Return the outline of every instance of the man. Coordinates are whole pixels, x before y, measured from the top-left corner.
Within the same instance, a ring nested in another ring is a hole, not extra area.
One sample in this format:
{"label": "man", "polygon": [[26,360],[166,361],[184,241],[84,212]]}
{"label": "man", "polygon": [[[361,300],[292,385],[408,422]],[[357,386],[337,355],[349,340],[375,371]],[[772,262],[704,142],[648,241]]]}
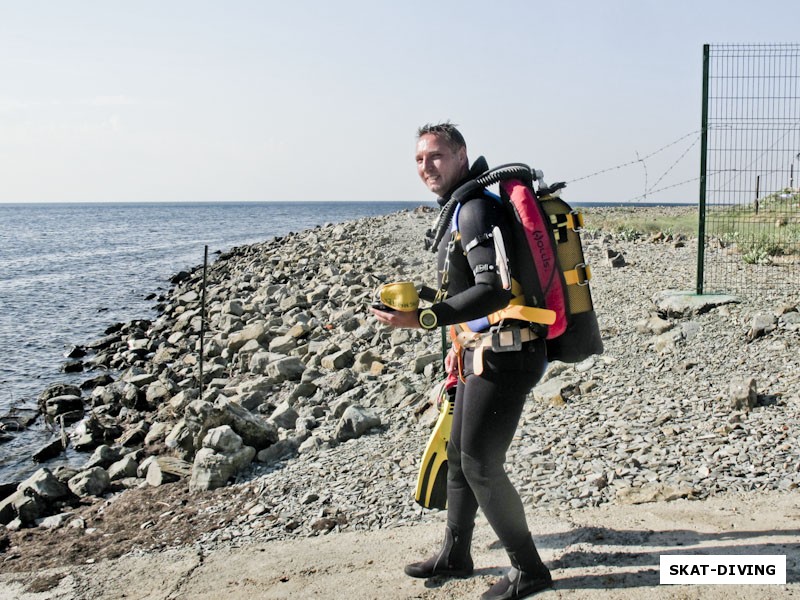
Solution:
{"label": "man", "polygon": [[[544,341],[536,337],[527,323],[505,323],[502,327],[516,327],[524,343],[509,352],[482,347],[476,360],[476,347],[465,344],[457,350],[451,349],[444,364],[449,372],[459,374],[450,440],[448,444],[447,523],[443,547],[426,561],[406,565],[405,572],[412,577],[426,578],[438,575],[464,577],[474,572],[470,549],[475,516],[480,507],[511,559],[512,569],[482,596],[482,600],[524,598],[552,585],[551,575],[539,556],[527,526],[522,502],[504,470],[505,455],[515,432],[527,394],[540,379],[547,365]],[[431,329],[464,323],[480,318],[507,306],[512,295],[503,272],[507,267],[498,257],[498,244],[502,244],[509,259],[511,276],[515,271],[511,243],[511,235],[501,204],[482,190],[461,201],[457,226],[438,243],[439,300],[428,308],[413,312],[372,310],[380,322],[390,326]],[[418,129],[416,156],[418,174],[443,208],[458,187],[488,169],[482,157],[470,169],[465,140],[455,126],[447,122]]]}

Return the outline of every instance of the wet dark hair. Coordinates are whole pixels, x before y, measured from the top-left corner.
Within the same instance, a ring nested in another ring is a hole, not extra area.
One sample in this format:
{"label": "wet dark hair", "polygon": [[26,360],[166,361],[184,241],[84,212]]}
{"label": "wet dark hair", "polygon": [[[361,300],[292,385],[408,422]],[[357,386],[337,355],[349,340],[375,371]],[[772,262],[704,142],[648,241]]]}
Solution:
{"label": "wet dark hair", "polygon": [[454,150],[461,148],[466,148],[466,143],[464,137],[458,130],[456,125],[447,121],[434,124],[428,123],[418,128],[417,135],[417,139],[427,134],[435,135],[444,141]]}

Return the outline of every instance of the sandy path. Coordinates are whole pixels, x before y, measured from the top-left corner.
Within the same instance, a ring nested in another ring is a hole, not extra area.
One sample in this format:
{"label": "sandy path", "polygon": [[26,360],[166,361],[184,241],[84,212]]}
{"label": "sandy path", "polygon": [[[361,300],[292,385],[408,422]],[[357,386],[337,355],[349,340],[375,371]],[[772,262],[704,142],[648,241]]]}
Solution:
{"label": "sandy path", "polygon": [[[746,496],[723,496],[704,501],[681,501],[630,506],[606,506],[551,516],[529,515],[542,554],[557,581],[555,587],[536,598],[607,598],[736,599],[800,597],[800,495],[771,493]],[[467,580],[412,580],[403,574],[402,565],[435,549],[441,537],[441,525],[431,524],[373,532],[348,532],[299,540],[227,547],[202,558],[192,549],[123,557],[114,561],[39,572],[31,575],[13,574],[0,575],[0,599],[38,600],[63,599],[239,600],[292,598],[413,599],[477,598],[488,587],[507,562],[485,520],[478,521],[474,547],[476,574]],[[787,556],[787,585],[769,586],[733,585],[705,586],[659,586],[659,554],[783,554]]]}

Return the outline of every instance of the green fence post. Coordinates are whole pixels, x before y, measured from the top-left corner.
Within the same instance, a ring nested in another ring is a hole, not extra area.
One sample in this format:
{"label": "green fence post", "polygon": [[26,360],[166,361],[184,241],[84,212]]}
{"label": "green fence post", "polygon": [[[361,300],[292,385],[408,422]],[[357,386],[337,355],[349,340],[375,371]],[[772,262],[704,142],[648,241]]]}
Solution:
{"label": "green fence post", "polygon": [[707,143],[708,133],[708,103],[709,81],[709,44],[704,44],[703,49],[703,72],[702,95],[701,140],[699,205],[698,232],[698,254],[697,271],[696,294],[703,295],[705,240],[706,194]]}

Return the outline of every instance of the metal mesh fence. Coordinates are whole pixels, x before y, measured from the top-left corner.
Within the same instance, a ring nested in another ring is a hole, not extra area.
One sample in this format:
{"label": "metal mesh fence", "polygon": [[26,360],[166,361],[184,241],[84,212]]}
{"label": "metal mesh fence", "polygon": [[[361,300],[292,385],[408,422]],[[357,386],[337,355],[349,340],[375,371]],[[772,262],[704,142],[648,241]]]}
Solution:
{"label": "metal mesh fence", "polygon": [[723,292],[796,296],[800,287],[800,44],[777,44],[773,45],[704,45],[703,124],[701,158],[700,229],[697,293]]}

